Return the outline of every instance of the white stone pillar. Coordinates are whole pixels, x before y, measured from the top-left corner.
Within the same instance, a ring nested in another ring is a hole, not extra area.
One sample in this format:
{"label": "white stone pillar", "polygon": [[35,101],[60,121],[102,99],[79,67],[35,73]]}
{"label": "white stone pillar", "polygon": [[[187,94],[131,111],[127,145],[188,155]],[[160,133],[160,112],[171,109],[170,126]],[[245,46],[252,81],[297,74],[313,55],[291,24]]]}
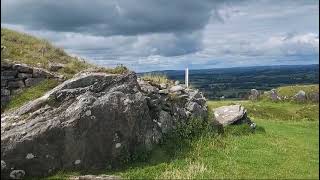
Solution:
{"label": "white stone pillar", "polygon": [[189,80],[189,76],[188,78],[189,74],[188,68],[186,68],[185,71],[185,84],[188,89]]}

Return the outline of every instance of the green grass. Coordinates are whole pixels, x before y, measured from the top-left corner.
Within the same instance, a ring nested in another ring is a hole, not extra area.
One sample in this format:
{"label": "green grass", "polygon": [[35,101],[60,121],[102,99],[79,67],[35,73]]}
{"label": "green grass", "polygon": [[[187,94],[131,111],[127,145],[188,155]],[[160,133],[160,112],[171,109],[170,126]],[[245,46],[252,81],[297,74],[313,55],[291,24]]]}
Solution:
{"label": "green grass", "polygon": [[283,96],[292,97],[301,90],[305,91],[305,92],[307,95],[313,93],[319,93],[319,84],[315,84],[317,85],[299,85],[289,86],[285,86],[277,88],[277,91],[280,96]]}
{"label": "green grass", "polygon": [[[190,138],[181,139],[169,138],[160,146],[154,149],[145,161],[135,162],[130,164],[122,169],[99,172],[98,174],[109,174],[118,175],[124,178],[137,179],[137,178],[152,179],[185,179],[189,178],[196,179],[246,179],[250,178],[257,179],[277,179],[281,178],[286,179],[319,179],[319,115],[318,117],[319,108],[318,104],[314,106],[309,104],[282,103],[239,101],[235,102],[231,101],[208,101],[209,109],[229,104],[240,103],[244,105],[248,110],[249,117],[253,119],[257,124],[257,130],[253,133],[249,131],[248,126],[244,125],[227,127],[224,134],[219,135],[212,132],[205,128],[195,136],[187,134]],[[49,178],[56,178],[61,179],[80,174],[79,172],[61,172]],[[300,117],[306,116],[305,120]],[[189,132],[190,129],[182,132]],[[198,125],[194,127],[202,127]]]}
{"label": "green grass", "polygon": [[56,80],[52,79],[45,79],[37,85],[26,89],[20,93],[17,93],[19,94],[13,96],[9,103],[4,107],[0,110],[3,112],[10,111],[8,110],[13,110],[21,106],[29,101],[33,100],[40,97],[46,93],[48,91],[52,89],[60,83]]}
{"label": "green grass", "polygon": [[1,50],[1,61],[7,59],[10,61],[18,63],[23,63],[35,67],[40,67],[46,69],[48,69],[50,63],[60,63],[66,66],[58,71],[69,79],[75,74],[81,71],[88,69],[96,69],[96,71],[107,72],[107,73],[118,74],[127,72],[129,70],[127,68],[121,65],[113,69],[109,68],[97,67],[96,65],[90,64],[84,61],[79,61],[77,58],[69,56],[63,49],[56,47],[51,44],[46,40],[37,38],[27,34],[19,32],[4,28],[1,28],[1,46],[5,46],[5,50]]}
{"label": "green grass", "polygon": [[149,73],[145,74],[140,78],[146,81],[151,81],[152,83],[159,84],[164,83],[168,84],[172,84],[174,83],[170,80],[169,80],[167,76],[163,74],[162,74]]}

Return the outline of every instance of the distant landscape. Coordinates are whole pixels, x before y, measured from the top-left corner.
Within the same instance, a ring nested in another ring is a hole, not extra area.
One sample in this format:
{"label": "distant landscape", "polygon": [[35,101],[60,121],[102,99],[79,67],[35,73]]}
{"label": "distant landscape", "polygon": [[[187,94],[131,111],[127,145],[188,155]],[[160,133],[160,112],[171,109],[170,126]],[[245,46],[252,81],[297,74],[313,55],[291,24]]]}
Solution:
{"label": "distant landscape", "polygon": [[[251,89],[255,89],[263,91],[267,91],[282,86],[298,84],[319,84],[319,65],[315,64],[311,65],[292,65],[270,66],[243,67],[231,68],[204,69],[198,70],[189,70],[189,80],[192,87],[197,88],[205,94],[208,99],[219,99],[222,97],[229,99],[246,99]],[[162,74],[167,75],[169,79],[177,80],[184,84],[184,70],[169,70],[167,71],[156,71],[140,74],[140,75],[149,73],[154,74]]]}

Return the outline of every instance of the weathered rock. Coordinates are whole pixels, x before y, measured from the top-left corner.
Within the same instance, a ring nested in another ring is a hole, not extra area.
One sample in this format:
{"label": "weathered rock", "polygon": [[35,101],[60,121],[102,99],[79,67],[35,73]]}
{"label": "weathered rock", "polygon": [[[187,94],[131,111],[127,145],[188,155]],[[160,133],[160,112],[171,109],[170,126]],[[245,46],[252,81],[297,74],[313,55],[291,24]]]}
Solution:
{"label": "weathered rock", "polygon": [[3,87],[7,86],[7,80],[1,80],[1,87]]}
{"label": "weathered rock", "polygon": [[16,71],[18,70],[3,70],[5,71],[1,71],[1,76],[16,76],[18,72]]}
{"label": "weathered rock", "polygon": [[159,90],[158,88],[151,85],[147,82],[145,81],[139,80],[141,81],[138,81],[139,84],[142,91],[149,94],[153,93],[157,93]]}
{"label": "weathered rock", "polygon": [[175,85],[177,86],[174,86],[170,88],[170,92],[176,92],[184,90],[185,88],[179,85]]}
{"label": "weathered rock", "polygon": [[24,64],[13,64],[12,68],[18,71],[18,72],[25,73],[32,73],[33,71],[34,70],[30,67]]}
{"label": "weathered rock", "polygon": [[5,168],[6,170],[6,164],[2,159],[1,162],[1,170],[2,172]]}
{"label": "weathered rock", "polygon": [[251,89],[249,99],[254,101],[259,99],[260,94],[258,90],[255,89]]}
{"label": "weathered rock", "polygon": [[25,175],[25,171],[23,170],[13,170],[10,174],[10,178],[15,179],[23,179]]}
{"label": "weathered rock", "polygon": [[9,96],[10,94],[10,90],[6,89],[2,89],[1,87],[1,96]]}
{"label": "weathered rock", "polygon": [[54,75],[48,71],[40,68],[34,68],[33,71],[33,76],[31,77],[38,78],[50,78],[54,77]]}
{"label": "weathered rock", "polygon": [[31,78],[32,76],[32,74],[24,73],[19,73],[18,76],[18,78],[25,79],[27,78]]}
{"label": "weathered rock", "polygon": [[180,82],[179,81],[175,81],[175,84],[176,86],[180,84]]}
{"label": "weathered rock", "polygon": [[158,91],[160,95],[161,94],[169,94],[169,90],[167,89],[163,89]]}
{"label": "weathered rock", "polygon": [[270,97],[272,101],[276,101],[281,100],[280,96],[278,96],[276,89],[272,89],[270,92]]}
{"label": "weathered rock", "polygon": [[161,83],[160,85],[160,89],[166,89],[167,88],[167,84],[165,83]]}
{"label": "weathered rock", "polygon": [[[146,82],[138,82],[134,73],[120,75],[100,73],[82,73],[65,82],[48,92],[42,97],[28,103],[14,111],[1,116],[1,158],[8,166],[24,170],[29,176],[44,176],[61,169],[100,169],[110,165],[114,167],[119,165],[120,159],[133,153],[137,147],[144,147],[150,150],[154,144],[158,143],[163,133],[167,133],[179,122],[185,122],[191,117],[204,117],[207,112],[206,106],[197,103],[196,99],[205,99],[201,94],[191,97],[187,93],[179,95],[184,100],[174,101],[169,99],[170,94],[160,94],[158,89]],[[11,172],[4,169],[1,174],[3,178],[8,178]]]}
{"label": "weathered rock", "polygon": [[49,71],[54,71],[54,72],[59,70],[60,69],[64,68],[66,66],[64,64],[58,63],[49,63]]}
{"label": "weathered rock", "polygon": [[21,88],[25,87],[25,85],[23,81],[21,80],[17,80],[19,81],[9,81],[8,84],[8,88]]}
{"label": "weathered rock", "polygon": [[240,123],[248,120],[246,115],[246,111],[244,107],[240,105],[232,105],[228,106],[224,106],[214,109],[214,121],[216,121],[222,125],[225,126],[236,123]]}
{"label": "weathered rock", "polygon": [[306,100],[306,93],[304,91],[300,90],[294,97],[295,100],[301,102],[307,101]]}
{"label": "weathered rock", "polygon": [[29,87],[33,86],[39,83],[45,79],[46,78],[29,78],[25,80],[25,84],[28,88]]}

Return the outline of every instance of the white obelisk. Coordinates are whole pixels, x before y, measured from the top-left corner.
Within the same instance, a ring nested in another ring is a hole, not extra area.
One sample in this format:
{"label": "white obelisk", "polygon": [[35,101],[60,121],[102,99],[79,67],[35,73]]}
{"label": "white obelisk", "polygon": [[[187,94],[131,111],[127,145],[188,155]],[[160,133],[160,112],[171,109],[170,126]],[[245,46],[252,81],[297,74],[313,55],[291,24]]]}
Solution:
{"label": "white obelisk", "polygon": [[188,66],[185,70],[185,82],[186,88],[188,88],[189,80],[189,76],[188,78],[189,75]]}

